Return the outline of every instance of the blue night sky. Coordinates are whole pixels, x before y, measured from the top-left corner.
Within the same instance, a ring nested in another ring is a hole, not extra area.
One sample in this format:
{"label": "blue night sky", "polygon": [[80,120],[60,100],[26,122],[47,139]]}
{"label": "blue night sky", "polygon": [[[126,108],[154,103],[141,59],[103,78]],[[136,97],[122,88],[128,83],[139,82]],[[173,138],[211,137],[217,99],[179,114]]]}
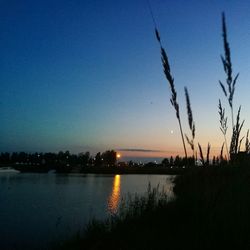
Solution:
{"label": "blue night sky", "polygon": [[[34,1],[0,0],[0,66],[1,70],[0,79],[0,151],[26,151],[31,152],[69,150],[75,153],[89,150],[92,154],[109,149],[128,149],[122,153],[124,157],[135,156],[167,156],[171,154],[182,154],[182,146],[174,111],[169,102],[170,92],[162,70],[159,47],[155,38],[153,25],[146,0],[127,1],[111,0]],[[246,120],[243,129],[244,134],[250,126],[250,104],[249,100],[250,86],[250,1],[220,0],[191,1],[179,0],[156,0],[151,2],[163,43],[168,55],[175,82],[185,132],[189,134],[184,95],[184,86],[188,87],[195,121],[198,141],[204,146],[210,142],[215,153],[223,142],[223,136],[219,129],[219,120],[217,108],[220,97],[229,115],[228,104],[218,84],[219,79],[224,81],[225,77],[220,59],[223,49],[221,30],[221,12],[225,10],[230,45],[231,49],[234,74],[240,72],[235,94],[235,109],[242,104],[242,117]],[[231,129],[229,122],[229,134]]]}

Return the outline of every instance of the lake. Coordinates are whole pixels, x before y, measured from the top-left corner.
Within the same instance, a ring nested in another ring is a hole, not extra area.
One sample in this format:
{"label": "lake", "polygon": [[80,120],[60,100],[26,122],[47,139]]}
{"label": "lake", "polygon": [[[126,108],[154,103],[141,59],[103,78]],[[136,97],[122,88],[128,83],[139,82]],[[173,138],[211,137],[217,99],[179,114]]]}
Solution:
{"label": "lake", "polygon": [[132,194],[144,194],[147,190],[149,181],[154,188],[159,184],[161,188],[168,192],[170,197],[173,196],[172,189],[173,185],[172,182],[173,176],[159,175],[105,175],[83,174],[59,174],[51,173],[47,174],[17,173],[0,172],[0,249],[46,249],[54,242],[58,242],[62,239],[66,239],[78,231],[82,229],[91,218],[103,219],[112,213],[116,212],[122,198],[125,198],[128,193]]}

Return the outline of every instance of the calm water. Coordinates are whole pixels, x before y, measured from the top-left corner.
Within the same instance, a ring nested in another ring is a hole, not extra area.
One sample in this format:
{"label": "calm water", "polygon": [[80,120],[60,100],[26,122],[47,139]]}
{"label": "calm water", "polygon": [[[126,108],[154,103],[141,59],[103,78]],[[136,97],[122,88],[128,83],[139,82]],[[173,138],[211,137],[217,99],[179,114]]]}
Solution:
{"label": "calm water", "polygon": [[58,174],[38,174],[0,173],[0,249],[44,249],[51,245],[52,242],[67,238],[75,232],[84,227],[91,218],[96,218],[103,219],[110,213],[116,212],[121,198],[126,196],[127,193],[136,194],[134,193],[142,194],[146,192],[149,181],[153,187],[159,184],[172,196],[172,176],[156,175],[99,175],[89,174],[85,175],[77,174],[66,175]]}

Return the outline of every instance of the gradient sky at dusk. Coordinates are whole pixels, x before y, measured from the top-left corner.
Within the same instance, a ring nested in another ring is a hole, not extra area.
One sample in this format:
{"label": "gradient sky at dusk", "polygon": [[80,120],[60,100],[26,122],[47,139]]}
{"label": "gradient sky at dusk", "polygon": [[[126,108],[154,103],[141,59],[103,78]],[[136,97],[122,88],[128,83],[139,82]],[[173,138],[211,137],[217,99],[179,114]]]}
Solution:
{"label": "gradient sky at dusk", "polygon": [[[154,28],[146,0],[126,1],[114,0],[106,1],[89,0],[57,1],[1,0],[0,5],[0,71],[0,151],[50,151],[69,150],[75,153],[89,150],[92,154],[109,149],[127,149],[121,153],[125,156],[164,156],[182,154],[182,146],[174,111],[169,102],[170,92],[162,70],[159,47],[154,35]],[[184,92],[184,86],[188,86],[197,133],[197,139],[204,147],[209,141],[214,152],[222,146],[223,137],[219,129],[218,101],[220,97],[224,106],[229,111],[227,103],[218,84],[219,79],[224,81],[225,77],[220,59],[223,49],[221,33],[221,12],[225,10],[232,57],[234,74],[240,72],[235,94],[235,107],[242,105],[242,117],[246,120],[243,129],[244,134],[250,126],[250,103],[249,99],[250,89],[250,1],[220,0],[191,1],[181,0],[156,0],[151,2],[163,43],[168,55],[178,94],[182,118],[185,132],[189,133],[187,121]]]}

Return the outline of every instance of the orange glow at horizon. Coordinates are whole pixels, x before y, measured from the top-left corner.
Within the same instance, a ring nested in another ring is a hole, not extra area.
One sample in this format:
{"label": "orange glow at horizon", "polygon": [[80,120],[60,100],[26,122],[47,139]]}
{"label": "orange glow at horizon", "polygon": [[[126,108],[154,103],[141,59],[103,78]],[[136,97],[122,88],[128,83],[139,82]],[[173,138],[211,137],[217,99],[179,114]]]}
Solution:
{"label": "orange glow at horizon", "polygon": [[120,198],[120,175],[115,175],[113,182],[113,184],[112,191],[108,199],[108,211],[113,214],[117,212],[119,202]]}
{"label": "orange glow at horizon", "polygon": [[[128,157],[133,157],[152,158],[168,158],[172,156],[175,157],[178,155],[178,156],[182,157],[186,156],[184,154],[183,148],[173,148],[170,150],[163,150],[149,152],[131,151],[125,151],[123,152],[123,156],[124,158]],[[210,151],[210,157],[217,156],[221,155],[220,154],[221,147],[213,147],[213,144]],[[207,145],[202,145],[203,154],[206,154],[207,150]],[[188,154],[188,156],[192,157],[193,152],[188,148],[187,150]],[[199,151],[197,147],[196,150],[199,158]],[[224,154],[226,153],[224,148]]]}

